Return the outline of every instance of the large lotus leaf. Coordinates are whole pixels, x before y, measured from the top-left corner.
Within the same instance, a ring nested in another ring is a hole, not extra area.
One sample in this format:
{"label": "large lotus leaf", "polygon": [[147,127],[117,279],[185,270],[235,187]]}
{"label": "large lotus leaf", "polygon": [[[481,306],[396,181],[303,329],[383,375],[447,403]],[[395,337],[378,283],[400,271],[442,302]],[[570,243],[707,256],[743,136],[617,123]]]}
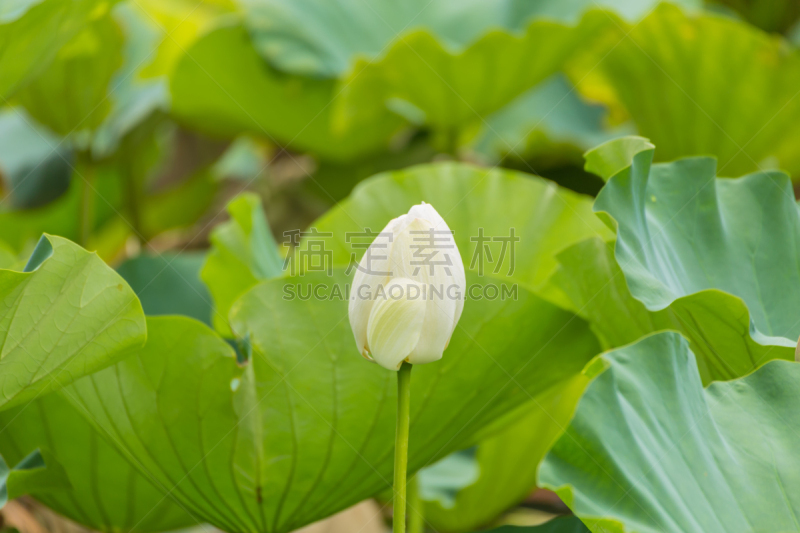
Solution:
{"label": "large lotus leaf", "polygon": [[0,7],[0,97],[5,100],[46,68],[56,55],[59,49],[79,32],[99,13],[107,9],[109,2],[102,0],[50,0],[38,1],[32,0],[25,2],[16,2]]}
{"label": "large lotus leaf", "polygon": [[574,516],[559,517],[537,526],[524,527],[506,526],[488,531],[487,533],[588,533],[589,529],[582,523],[580,519]]}
{"label": "large lotus leaf", "polygon": [[[721,175],[739,175],[762,168],[784,168],[794,174],[800,171],[800,156],[795,148],[800,137],[800,98],[795,98],[800,82],[800,54],[779,37],[769,35],[742,22],[718,15],[687,15],[672,6],[662,5],[640,23],[630,27],[622,26],[614,27],[606,45],[593,47],[584,63],[585,68],[575,71],[578,89],[594,96],[622,104],[638,127],[640,133],[652,140],[658,148],[657,157],[660,162],[692,155],[713,155],[718,157]],[[628,36],[620,41],[620,34]]]}
{"label": "large lotus leaf", "polygon": [[[328,232],[333,234],[324,241],[334,265],[347,265],[360,259],[365,251],[365,239],[357,236],[368,228],[374,233],[380,232],[389,220],[407,212],[411,206],[423,201],[432,204],[448,223],[467,269],[492,277],[522,284],[534,290],[544,289],[545,283],[557,266],[555,254],[571,244],[592,236],[609,237],[609,231],[591,211],[591,198],[559,187],[552,182],[523,173],[499,169],[487,169],[465,164],[444,162],[380,174],[360,184],[348,199],[319,219],[313,226],[321,233]],[[486,242],[492,238],[509,238],[512,227],[517,241],[511,258],[511,244],[504,251],[502,241]],[[562,303],[560,294],[545,294],[547,298]],[[308,242],[319,237],[308,237]]]}
{"label": "large lotus leaf", "polygon": [[240,295],[260,281],[283,275],[283,260],[280,256],[258,196],[251,193],[246,193],[231,201],[226,207],[231,219],[215,227],[210,236],[211,248],[200,273],[202,279],[208,287],[214,302],[214,309],[212,321],[216,330],[227,336],[233,335],[227,320],[231,306]]}
{"label": "large lotus leaf", "polygon": [[131,350],[141,346],[146,336],[143,311],[133,292],[119,276],[96,256],[65,239],[48,235],[42,238],[23,272],[0,270],[0,293],[2,300],[0,316],[0,406],[6,408],[31,400],[44,393],[58,388],[80,377],[112,364]]}
{"label": "large lotus leaf", "polygon": [[[444,48],[457,52],[492,30],[501,29],[511,34],[523,31],[532,17],[573,24],[587,9],[608,8],[632,19],[641,17],[658,2],[651,1],[611,0],[542,0],[534,2],[475,0],[415,0],[401,3],[384,0],[300,0],[243,0],[247,22],[259,52],[273,64],[285,71],[318,76],[336,77],[348,72],[357,56],[372,59],[383,55],[395,40],[415,31],[424,31]],[[680,0],[680,5],[701,6],[699,0]]]}
{"label": "large lotus leaf", "polygon": [[[194,515],[228,531],[286,532],[341,510],[391,485],[396,375],[362,359],[355,348],[343,293],[348,277],[338,268],[330,277],[321,272],[263,282],[241,297],[231,313],[234,330],[251,352],[239,367],[229,346],[206,327],[190,319],[174,317],[148,318],[148,343],[142,351],[111,368],[84,378],[67,390],[117,445],[161,485],[173,489],[174,496]],[[413,471],[465,445],[483,426],[546,390],[572,378],[599,347],[583,321],[521,289],[517,299],[470,301],[442,361],[413,370],[410,467]],[[324,300],[308,300],[307,290],[331,296]]]}
{"label": "large lotus leaf", "polygon": [[171,252],[155,255],[143,254],[125,261],[117,267],[117,272],[131,287],[139,298],[146,316],[178,314],[191,317],[210,325],[212,312],[211,297],[207,288],[200,280],[200,271],[206,257],[204,253],[188,252],[179,253]]}
{"label": "large lotus leaf", "polygon": [[[615,242],[606,242],[596,238],[591,238],[573,245],[557,255],[559,265],[550,282],[557,286],[569,299],[572,310],[587,320],[605,349],[615,348],[631,343],[652,332],[664,329],[679,329],[690,341],[702,343],[694,350],[701,354],[701,365],[705,356],[702,347],[706,346],[709,353],[747,353],[748,349],[758,351],[760,346],[749,338],[749,325],[748,321],[732,320],[728,329],[707,332],[705,336],[692,336],[696,328],[686,327],[669,309],[651,312],[638,300],[631,295],[623,273],[614,257]],[[726,310],[724,306],[718,309],[708,308],[706,312],[719,312]],[[713,379],[707,372],[701,372],[705,382]],[[724,349],[715,343],[732,342]],[[705,340],[713,342],[707,346]]]}
{"label": "large lotus leaf", "polygon": [[339,94],[335,80],[318,80],[275,72],[256,52],[245,29],[240,26],[228,24],[209,32],[192,45],[176,64],[170,80],[173,114],[180,120],[211,135],[230,137],[245,133],[263,136],[297,150],[312,151],[331,159],[342,160],[385,147],[389,138],[403,121],[385,114],[356,131],[345,131],[333,121],[331,103]]}
{"label": "large lotus leaf", "polygon": [[580,164],[583,152],[621,134],[620,128],[610,129],[606,126],[607,110],[602,106],[589,104],[576,93],[573,85],[562,75],[558,74],[525,93],[487,118],[483,128],[474,142],[473,149],[488,162],[498,162],[504,159],[520,160],[541,159],[556,165],[560,161]]}
{"label": "large lotus leaf", "polygon": [[797,267],[800,232],[800,216],[788,176],[779,172],[763,172],[736,179],[715,178],[716,162],[710,158],[689,158],[672,163],[651,165],[654,149],[648,148],[634,155],[631,165],[611,178],[597,198],[594,209],[618,232],[615,254],[632,295],[652,313],[668,309],[691,338],[698,341],[703,379],[727,379],[747,374],[768,358],[790,359],[800,331],[800,325],[791,306],[800,298],[800,272]]}
{"label": "large lotus leaf", "polygon": [[[33,450],[44,449],[63,470],[53,471],[50,461],[41,476],[40,484],[26,492],[52,509],[91,529],[107,532],[136,532],[165,531],[196,524],[195,520],[173,501],[164,488],[158,488],[142,475],[86,421],[79,411],[56,392],[40,398],[28,405],[13,408],[0,412],[0,424],[4,428],[0,435],[0,452],[5,460],[11,463],[19,462]],[[54,490],[64,475],[68,482]]]}
{"label": "large lotus leaf", "polygon": [[751,324],[747,307],[741,299],[721,291],[705,291],[675,300],[666,309],[651,311],[631,294],[622,271],[614,258],[614,242],[607,243],[595,238],[574,245],[558,255],[559,267],[551,280],[569,299],[575,312],[590,322],[591,326],[604,348],[616,348],[630,343],[652,332],[668,329],[678,330],[689,340],[691,348],[697,355],[700,374],[705,385],[714,380],[727,380],[747,374],[763,362],[775,358],[791,359],[792,348],[772,343],[760,344],[751,335]]}
{"label": "large lotus leaf", "polygon": [[695,531],[727,533],[761,531],[797,531],[800,507],[796,428],[800,422],[796,407],[800,397],[800,364],[784,361],[771,361],[749,376],[730,382],[717,382],[703,389],[693,353],[679,333],[663,332],[598,357],[588,370],[598,374],[581,399],[574,417],[543,463],[539,475],[540,482],[553,489],[593,532],[653,533]]}
{"label": "large lotus leaf", "polygon": [[[359,59],[343,85],[341,99],[336,102],[336,116],[345,127],[358,128],[361,123],[369,123],[376,114],[385,113],[387,105],[413,121],[426,124],[450,137],[459,135],[466,130],[484,125],[484,118],[559,70],[576,51],[590,45],[605,27],[614,23],[614,16],[609,13],[593,11],[589,13],[575,27],[549,20],[534,20],[520,36],[500,30],[491,31],[463,50],[453,51],[427,31],[409,33],[398,40],[377,60]],[[403,112],[410,107],[413,111]]]}
{"label": "large lotus leaf", "polygon": [[[569,420],[587,383],[586,377],[580,374],[573,377],[569,384],[555,388],[544,393],[524,406],[524,415],[511,425],[478,444],[474,459],[478,474],[472,482],[460,488],[454,496],[446,500],[434,499],[426,502],[424,511],[425,519],[438,532],[462,532],[473,531],[492,522],[499,516],[523,500],[535,488],[537,471],[540,462],[562,431],[562,424]],[[426,477],[420,472],[420,484],[424,487]]]}
{"label": "large lotus leaf", "polygon": [[52,62],[31,82],[17,92],[16,98],[36,120],[60,135],[66,136],[84,130],[93,130],[102,122],[111,107],[107,95],[113,73],[122,65],[122,35],[116,23],[109,13],[90,23],[61,48]]}

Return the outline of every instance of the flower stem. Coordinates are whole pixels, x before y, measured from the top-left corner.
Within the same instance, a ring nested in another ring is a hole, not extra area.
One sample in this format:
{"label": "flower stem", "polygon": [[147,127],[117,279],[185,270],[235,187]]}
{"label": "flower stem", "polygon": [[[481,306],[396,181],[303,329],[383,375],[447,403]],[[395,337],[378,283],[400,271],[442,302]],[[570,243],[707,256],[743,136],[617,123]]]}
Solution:
{"label": "flower stem", "polygon": [[405,533],[406,515],[406,492],[408,453],[410,397],[410,377],[412,365],[404,362],[398,372],[398,380],[397,415],[394,472],[394,498],[393,521],[393,533]]}
{"label": "flower stem", "polygon": [[408,484],[408,533],[424,533],[425,528],[424,505],[420,493],[418,473],[409,479]]}

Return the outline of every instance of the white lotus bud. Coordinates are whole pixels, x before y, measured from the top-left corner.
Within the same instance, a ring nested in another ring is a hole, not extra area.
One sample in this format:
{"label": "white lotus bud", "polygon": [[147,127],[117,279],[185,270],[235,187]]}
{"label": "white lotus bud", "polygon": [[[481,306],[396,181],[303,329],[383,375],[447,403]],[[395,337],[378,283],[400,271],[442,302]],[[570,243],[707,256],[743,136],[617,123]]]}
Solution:
{"label": "white lotus bud", "polygon": [[412,207],[408,213],[392,220],[375,239],[359,263],[350,293],[349,318],[359,352],[365,357],[391,370],[398,370],[404,361],[414,364],[423,364],[441,359],[463,310],[466,285],[464,267],[451,231],[442,218],[431,205],[423,203]]}

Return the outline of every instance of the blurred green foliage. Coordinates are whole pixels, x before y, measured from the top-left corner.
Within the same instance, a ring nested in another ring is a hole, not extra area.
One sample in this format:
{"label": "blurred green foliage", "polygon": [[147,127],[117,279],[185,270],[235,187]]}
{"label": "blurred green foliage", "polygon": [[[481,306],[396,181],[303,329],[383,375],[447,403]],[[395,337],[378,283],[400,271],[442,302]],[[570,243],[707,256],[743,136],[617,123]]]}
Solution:
{"label": "blurred green foliage", "polygon": [[[604,503],[617,489],[598,494],[584,482],[599,473],[588,466],[575,477],[554,458],[582,461],[560,433],[590,442],[586,430],[614,441],[625,432],[586,405],[594,397],[603,406],[639,387],[599,389],[641,345],[619,348],[665,328],[681,332],[687,345],[661,351],[692,379],[671,391],[660,381],[638,395],[637,412],[670,427],[653,396],[679,393],[700,405],[721,387],[701,388],[714,380],[740,378],[768,359],[789,359],[797,336],[797,208],[790,179],[800,177],[800,4],[792,0],[541,0],[412,0],[10,0],[0,4],[0,264],[4,277],[3,395],[11,405],[19,394],[33,404],[0,412],[7,429],[0,433],[8,496],[26,492],[83,525],[109,532],[160,531],[204,520],[227,530],[282,533],[333,513],[386,487],[391,427],[385,425],[386,376],[350,362],[343,306],[293,306],[280,293],[302,277],[286,279],[283,267],[299,257],[291,231],[313,226],[336,235],[330,242],[337,277],[363,252],[341,236],[368,227],[375,231],[419,201],[432,202],[444,215],[469,266],[477,228],[499,235],[513,226],[525,240],[510,280],[520,285],[524,300],[509,308],[474,302],[454,343],[475,366],[441,366],[453,382],[438,384],[435,369],[421,379],[437,402],[411,432],[435,434],[415,450],[427,523],[441,532],[465,532],[496,525],[537,486],[540,461],[557,441],[547,477],[589,527],[670,528],[664,522]],[[60,341],[82,356],[65,362],[70,381],[107,366],[60,393],[40,394],[54,389],[18,351],[28,348],[45,368],[58,365]],[[91,301],[97,290],[107,304],[128,305],[126,334],[110,335],[98,325],[112,307],[71,315],[71,303]],[[514,391],[499,387],[503,377],[478,349],[472,335],[503,348],[503,368],[520,372]],[[541,526],[497,531],[587,531],[581,520],[568,516]],[[684,501],[654,490],[657,516],[675,515]],[[21,273],[38,242],[55,242],[57,261],[38,260]],[[42,343],[18,328],[36,316],[53,326]],[[149,316],[147,348],[111,368],[127,345],[144,342],[144,314]],[[633,372],[666,372],[654,358],[630,364]],[[108,353],[84,353],[81,338],[101,338]],[[733,383],[759,385],[785,363],[771,363],[771,370]],[[619,349],[603,357],[606,373],[585,364],[600,349]],[[256,397],[278,387],[282,399],[261,405]],[[29,457],[36,468],[26,474],[7,467]],[[344,445],[331,430],[336,424],[360,448]],[[472,394],[450,420],[447,403],[462,401],[465,390]],[[635,455],[609,459],[598,449],[597,456],[626,468]],[[286,379],[290,362],[312,377]],[[238,425],[247,409],[258,413],[259,423]],[[645,423],[636,435],[663,444]],[[361,387],[339,395],[337,378]],[[304,368],[307,352],[328,366]],[[174,442],[203,468],[182,462]],[[525,367],[535,349],[549,356]],[[758,466],[745,461],[749,474],[767,476]],[[677,409],[676,427],[693,415]],[[208,433],[223,439],[216,453]],[[681,528],[702,514],[690,511]],[[60,327],[67,339],[49,338]]]}

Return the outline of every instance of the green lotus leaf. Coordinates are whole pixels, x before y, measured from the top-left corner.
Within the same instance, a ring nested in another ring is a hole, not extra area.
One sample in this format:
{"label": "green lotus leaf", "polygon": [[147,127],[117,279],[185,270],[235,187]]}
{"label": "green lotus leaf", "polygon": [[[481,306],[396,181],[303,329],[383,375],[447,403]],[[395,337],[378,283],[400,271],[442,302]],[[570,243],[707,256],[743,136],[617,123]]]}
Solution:
{"label": "green lotus leaf", "polygon": [[[111,435],[111,440],[156,483],[170,489],[180,503],[200,519],[230,531],[287,532],[341,510],[390,486],[394,432],[395,374],[363,360],[357,352],[347,318],[347,303],[342,292],[350,278],[337,268],[330,275],[312,272],[296,278],[280,278],[260,283],[239,299],[232,311],[233,331],[250,346],[238,364],[229,345],[206,327],[185,317],[148,317],[148,344],[137,355],[81,380],[66,390],[93,423]],[[516,299],[469,301],[443,361],[415,369],[412,409],[410,466],[413,471],[469,443],[479,430],[502,415],[577,374],[599,347],[583,321],[522,289]],[[326,300],[308,301],[307,290],[329,296]],[[481,283],[482,279],[470,275],[470,283]]]}
{"label": "green lotus leaf", "polygon": [[[425,493],[426,486],[432,482],[429,471],[438,468],[441,462],[418,473],[423,498],[426,502],[424,512],[425,520],[438,532],[468,532],[491,523],[504,512],[514,507],[533,491],[536,485],[536,477],[539,464],[562,431],[562,426],[552,421],[567,421],[572,415],[578,400],[587,384],[587,378],[580,374],[573,377],[569,383],[545,392],[522,407],[523,414],[516,422],[479,443],[474,455],[476,474],[465,484],[456,488],[455,494],[445,499],[427,497]],[[450,460],[451,455],[442,462]]]}
{"label": "green lotus leaf", "polygon": [[[32,81],[16,93],[16,98],[36,120],[60,135],[66,136],[85,130],[91,131],[101,124],[110,108],[110,103],[106,97],[113,74],[122,65],[122,34],[112,16],[108,13],[88,24],[68,42],[61,47],[52,62]],[[64,101],[64,95],[71,95],[67,106]]]}
{"label": "green lotus leaf", "polygon": [[[389,220],[407,212],[411,206],[423,201],[432,204],[444,218],[452,231],[466,269],[499,280],[519,283],[559,304],[568,305],[564,298],[545,283],[557,266],[555,254],[562,249],[588,237],[608,238],[612,234],[591,211],[591,198],[559,187],[552,182],[524,173],[498,169],[487,169],[465,164],[443,162],[380,174],[358,185],[351,196],[312,225],[319,233],[330,233],[329,237],[309,236],[299,250],[305,251],[311,241],[323,239],[332,265],[349,265],[360,260],[372,238],[364,238],[365,229],[378,234]],[[511,227],[517,239],[512,259],[510,242],[503,248],[503,241],[490,239],[509,239]],[[300,260],[300,269],[308,268]]]}
{"label": "green lotus leaf", "polygon": [[[65,490],[70,487],[69,482],[63,469],[48,453],[35,449],[25,456],[20,458],[16,461],[9,460],[6,456],[0,457],[0,507],[4,506],[9,500],[38,491],[47,492]],[[8,468],[8,462],[17,465],[12,468]]]}
{"label": "green lotus leaf", "polygon": [[260,281],[283,275],[283,260],[279,254],[277,245],[272,234],[258,196],[251,193],[244,193],[227,204],[230,220],[215,227],[210,236],[211,248],[203,265],[200,275],[210,291],[214,302],[213,323],[216,330],[227,336],[233,335],[227,320],[231,306],[240,295]]}
{"label": "green lotus leaf", "polygon": [[[557,257],[559,265],[550,282],[556,285],[568,296],[572,310],[587,320],[605,349],[617,348],[633,342],[644,336],[659,330],[668,329],[679,330],[694,343],[701,343],[696,351],[700,354],[700,360],[705,358],[701,347],[707,345],[704,341],[709,340],[720,343],[733,340],[733,344],[724,350],[719,346],[708,346],[709,352],[748,353],[748,348],[758,352],[759,345],[749,339],[749,322],[743,323],[734,316],[727,328],[712,332],[707,331],[705,336],[692,336],[695,328],[686,328],[669,309],[651,312],[630,293],[624,274],[614,257],[615,241],[606,242],[596,238],[591,238],[574,245],[559,253]],[[722,312],[726,307],[718,309],[707,306],[707,312]],[[712,378],[706,372],[701,372],[706,382]],[[745,346],[746,340],[750,340],[750,347]]]}
{"label": "green lotus leaf", "polygon": [[593,148],[585,153],[585,170],[594,174],[606,181],[616,174],[632,164],[633,157],[640,152],[656,148],[647,139],[636,136],[627,136],[603,143]]}
{"label": "green lotus leaf", "polygon": [[653,149],[649,147],[633,156],[631,165],[611,178],[598,196],[594,210],[618,231],[615,254],[632,296],[641,302],[648,311],[665,315],[692,339],[700,357],[702,379],[729,379],[747,374],[769,358],[792,359],[800,328],[789,306],[800,297],[800,273],[796,268],[800,217],[789,178],[781,172],[763,172],[736,179],[715,178],[716,162],[710,158],[689,158],[670,163],[652,165]]}
{"label": "green lotus leaf", "polygon": [[524,527],[506,526],[488,531],[487,533],[588,533],[589,529],[575,516],[569,516],[556,518],[537,526]]}
{"label": "green lotus leaf", "polygon": [[644,338],[637,343],[603,354],[590,367],[599,373],[589,385],[564,435],[557,441],[540,468],[539,482],[554,490],[593,532],[627,532],[702,531],[706,532],[797,531],[799,506],[796,488],[800,487],[796,457],[797,402],[800,398],[800,365],[793,362],[771,361],[752,374],[730,382],[717,382],[703,389],[695,359],[686,341],[676,332],[664,332]]}
{"label": "green lotus leaf", "polygon": [[[0,412],[0,423],[4,429],[0,434],[0,454],[11,463],[21,460],[34,450],[45,449],[47,468],[40,472],[39,484],[27,488],[25,492],[61,514],[91,529],[106,532],[146,532],[171,530],[196,524],[195,520],[172,500],[166,488],[158,488],[136,470],[127,459],[108,443],[96,429],[84,419],[80,412],[58,393],[50,393],[29,404]],[[53,464],[60,467],[54,471]]]}
{"label": "green lotus leaf", "polygon": [[[385,111],[387,105],[416,122],[421,122],[451,137],[471,128],[483,126],[484,117],[501,108],[518,96],[559,70],[572,54],[591,43],[607,25],[613,24],[613,15],[603,12],[590,12],[575,27],[548,20],[534,20],[520,36],[500,30],[490,32],[463,50],[453,52],[430,33],[422,31],[406,34],[392,45],[379,60],[370,61],[365,59],[358,60],[343,86],[341,99],[337,101],[337,117],[345,127],[357,128],[359,124],[372,120],[375,115]],[[411,116],[402,110],[409,107],[413,109]]]}
{"label": "green lotus leaf", "polygon": [[505,159],[526,161],[533,159],[543,160],[553,166],[560,163],[581,163],[583,152],[619,135],[624,129],[606,127],[607,111],[604,107],[587,103],[576,93],[573,85],[562,75],[558,74],[536,86],[487,118],[485,124],[474,143],[474,150],[489,162],[498,162]]}
{"label": "green lotus leaf", "polygon": [[630,26],[612,26],[605,46],[595,46],[573,74],[578,88],[591,96],[622,105],[636,124],[640,134],[650,139],[658,148],[657,161],[671,161],[684,156],[715,155],[719,162],[720,174],[737,176],[760,169],[781,167],[794,175],[800,172],[800,156],[795,148],[800,137],[800,99],[795,97],[800,81],[800,52],[792,48],[780,37],[771,35],[733,18],[710,14],[685,14],[674,6],[662,5],[640,23]]}
{"label": "green lotus leaf", "polygon": [[753,336],[748,308],[740,298],[718,290],[707,290],[678,299],[663,310],[651,311],[630,293],[625,276],[614,258],[614,242],[607,243],[597,239],[589,239],[558,254],[559,268],[551,280],[568,296],[576,313],[589,321],[594,332],[606,349],[619,347],[630,343],[652,332],[668,329],[680,331],[689,341],[692,349],[697,355],[700,374],[704,384],[717,380],[727,380],[747,374],[760,364],[774,358],[792,359],[792,349],[782,344],[757,342]]}
{"label": "green lotus leaf", "polygon": [[24,272],[0,270],[0,292],[3,304],[0,308],[0,368],[0,407],[8,408],[35,398],[113,363],[143,344],[146,334],[142,308],[129,286],[99,258],[65,239],[53,236],[44,236],[34,251]]}
{"label": "green lotus leaf", "polygon": [[191,45],[178,61],[170,77],[170,89],[172,96],[172,112],[180,121],[212,135],[231,138],[243,133],[262,136],[296,150],[310,151],[335,160],[345,160],[387,147],[390,137],[403,122],[398,118],[385,114],[356,131],[346,131],[333,120],[331,104],[338,94],[335,80],[321,80],[277,73],[256,52],[245,29],[238,25],[228,23],[210,31]]}
{"label": "green lotus leaf", "polygon": [[168,252],[160,255],[143,254],[127,260],[117,267],[117,272],[131,287],[141,302],[145,314],[149,316],[175,314],[191,317],[211,325],[212,306],[211,297],[207,288],[200,280],[200,270],[206,258],[205,253],[191,252]]}
{"label": "green lotus leaf", "polygon": [[54,58],[61,47],[78,33],[100,12],[108,8],[109,2],[102,0],[48,0],[38,1],[30,1],[12,2],[0,8],[0,96],[5,100],[43,71]]}
{"label": "green lotus leaf", "polygon": [[[509,33],[520,33],[532,19],[537,18],[569,24],[576,22],[588,9],[605,8],[616,11],[628,19],[638,19],[657,3],[650,0],[637,2],[628,0],[548,0],[533,2],[518,2],[511,0],[491,1],[417,0],[400,4],[378,0],[361,1],[353,0],[322,1],[318,0],[244,0],[247,23],[259,52],[272,63],[284,71],[315,76],[336,77],[348,72],[357,56],[372,60],[383,55],[392,43],[410,33],[424,31],[442,47],[457,53],[492,30],[501,29]],[[680,0],[679,4],[696,7],[703,5],[698,0]]]}

